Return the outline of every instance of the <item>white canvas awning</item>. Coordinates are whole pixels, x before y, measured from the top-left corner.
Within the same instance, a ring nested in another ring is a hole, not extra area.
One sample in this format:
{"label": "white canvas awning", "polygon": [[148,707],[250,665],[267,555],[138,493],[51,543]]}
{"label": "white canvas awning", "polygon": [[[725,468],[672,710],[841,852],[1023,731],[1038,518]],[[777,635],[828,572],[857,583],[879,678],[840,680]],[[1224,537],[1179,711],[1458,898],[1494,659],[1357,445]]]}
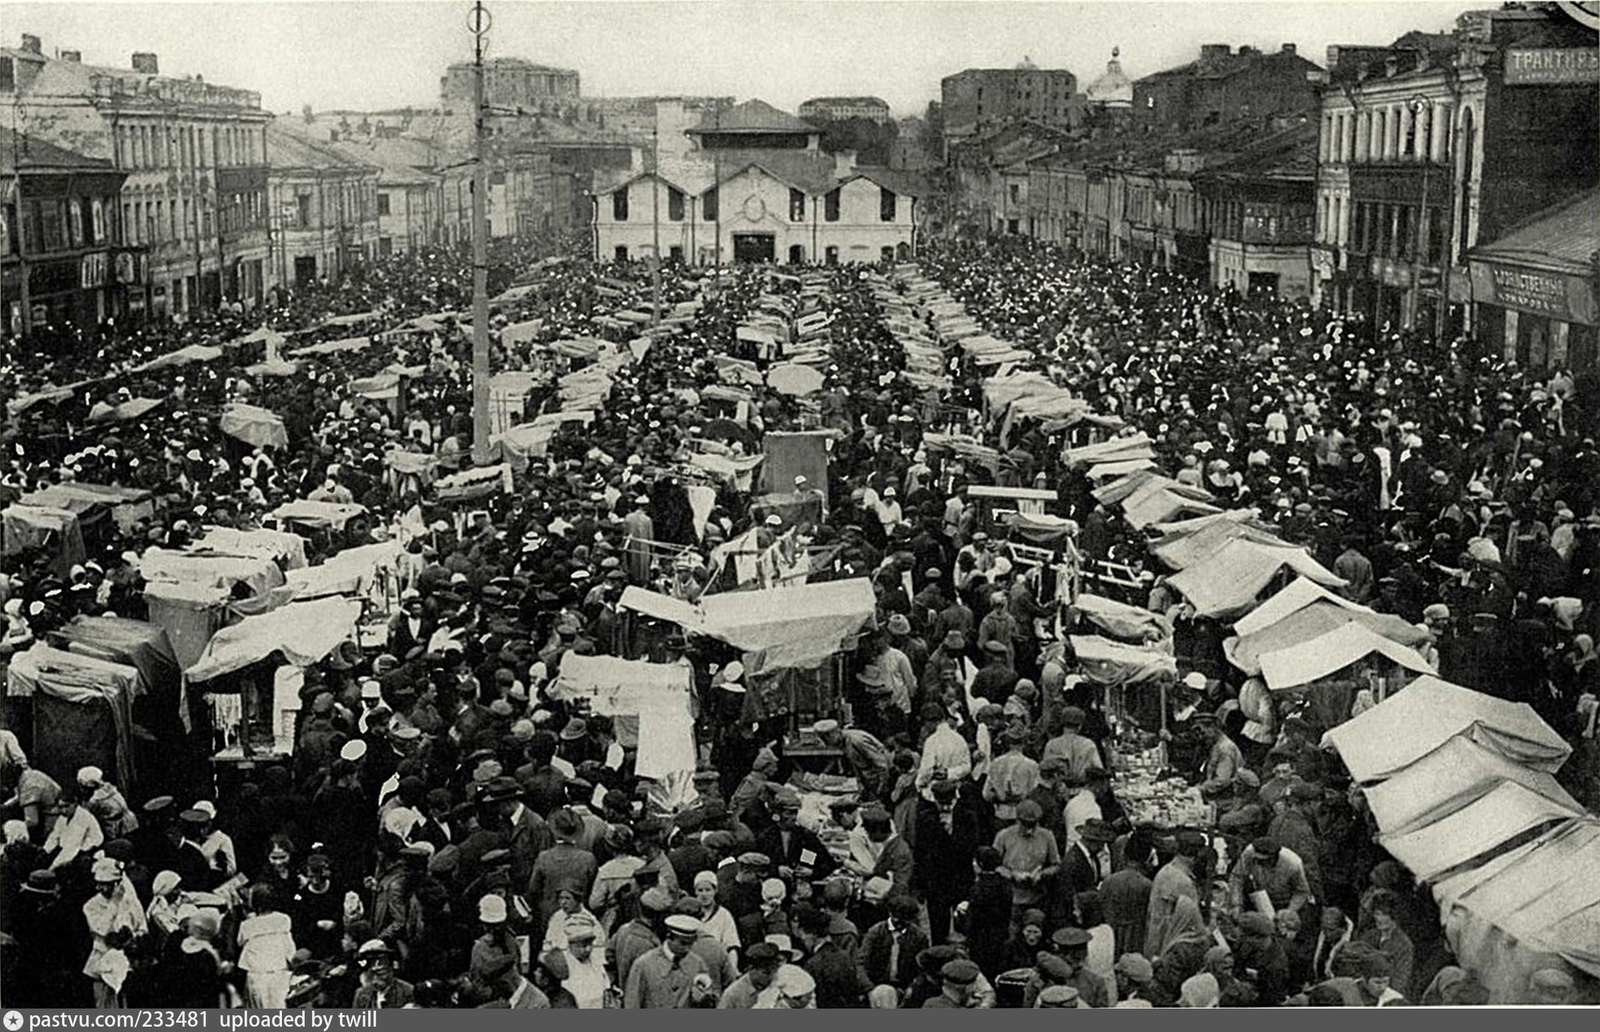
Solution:
{"label": "white canvas awning", "polygon": [[1565,808],[1582,809],[1551,775],[1529,768],[1463,737],[1455,737],[1384,782],[1365,788],[1366,800],[1384,834],[1402,834],[1433,824],[1484,796],[1504,782],[1514,782]]}
{"label": "white canvas awning", "polygon": [[1425,675],[1371,709],[1325,733],[1321,746],[1335,748],[1356,782],[1374,782],[1394,775],[1460,734],[1508,758],[1551,774],[1560,769],[1572,749],[1528,704],[1508,702]]}
{"label": "white canvas awning", "polygon": [[1302,548],[1270,545],[1255,541],[1235,539],[1229,541],[1209,557],[1185,568],[1169,578],[1170,586],[1188,599],[1200,616],[1217,617],[1238,613],[1252,606],[1257,597],[1285,567],[1326,586],[1341,586],[1346,582],[1322,566]]}
{"label": "white canvas awning", "polygon": [[1382,835],[1380,840],[1385,849],[1407,866],[1419,881],[1427,881],[1466,863],[1540,826],[1577,817],[1581,814],[1515,782],[1503,782],[1492,791],[1447,817],[1421,828],[1396,835]]}
{"label": "white canvas awning", "polygon": [[1271,691],[1287,690],[1319,680],[1374,654],[1381,655],[1398,665],[1419,674],[1428,674],[1434,672],[1417,652],[1383,636],[1361,623],[1352,622],[1343,624],[1315,638],[1260,655],[1259,660],[1262,675]]}
{"label": "white canvas awning", "polygon": [[340,643],[352,639],[361,611],[361,602],[338,597],[289,604],[217,631],[186,675],[191,682],[201,682],[237,670],[280,651],[291,664],[304,667],[323,659]]}

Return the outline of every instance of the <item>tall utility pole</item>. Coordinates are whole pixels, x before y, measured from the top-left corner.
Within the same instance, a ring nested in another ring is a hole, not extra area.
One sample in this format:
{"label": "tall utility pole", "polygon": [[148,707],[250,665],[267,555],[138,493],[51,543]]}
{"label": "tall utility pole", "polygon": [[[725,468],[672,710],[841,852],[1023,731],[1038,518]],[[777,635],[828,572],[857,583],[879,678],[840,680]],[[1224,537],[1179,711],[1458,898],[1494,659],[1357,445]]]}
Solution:
{"label": "tall utility pole", "polygon": [[714,177],[713,188],[717,200],[715,216],[714,283],[718,293],[720,293],[721,259],[721,211],[722,205],[721,200],[720,151],[721,147],[720,132],[720,119],[721,107],[713,100],[714,109],[715,145],[713,149]]}
{"label": "tall utility pole", "polygon": [[[1430,241],[1427,227],[1430,220],[1428,207],[1431,154],[1422,159],[1422,180],[1420,210],[1416,221],[1415,246],[1412,263],[1411,306],[1407,326],[1414,331],[1418,326],[1418,317],[1422,299],[1421,269],[1424,259],[1424,251]],[[1413,140],[1422,133],[1418,124],[1423,112],[1428,106],[1427,99],[1419,95],[1409,99],[1408,106],[1412,115],[1412,128]],[[1447,304],[1449,299],[1444,298],[1442,303]],[[1406,140],[1402,133],[1401,140]]]}
{"label": "tall utility pole", "polygon": [[652,137],[651,180],[653,231],[653,245],[651,265],[652,277],[652,310],[650,324],[653,327],[659,324],[661,300],[660,212],[659,205],[661,180],[659,174],[659,109],[658,107],[657,123],[653,128]]}
{"label": "tall utility pole", "polygon": [[485,96],[483,59],[487,36],[492,20],[479,0],[474,5],[470,25],[475,38],[474,110],[475,120],[475,160],[472,199],[473,267],[473,435],[472,458],[475,465],[487,465],[489,460],[489,364],[487,274],[487,228],[486,202],[489,181],[485,151]]}

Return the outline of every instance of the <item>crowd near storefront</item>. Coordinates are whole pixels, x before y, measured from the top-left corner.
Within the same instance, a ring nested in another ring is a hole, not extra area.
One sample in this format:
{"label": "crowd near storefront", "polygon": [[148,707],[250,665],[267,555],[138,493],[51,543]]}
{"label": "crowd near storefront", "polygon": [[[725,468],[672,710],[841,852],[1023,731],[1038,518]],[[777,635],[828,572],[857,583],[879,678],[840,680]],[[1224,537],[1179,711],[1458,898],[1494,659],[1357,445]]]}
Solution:
{"label": "crowd near storefront", "polygon": [[1597,1002],[1593,866],[1600,857],[1598,383],[1593,368],[1553,374],[1314,309],[1011,240],[931,249],[916,264],[665,269],[656,311],[648,269],[495,253],[490,455],[473,463],[469,261],[458,251],[397,256],[242,313],[7,347],[3,487],[0,994],[14,1006],[670,1008],[1379,1006]]}

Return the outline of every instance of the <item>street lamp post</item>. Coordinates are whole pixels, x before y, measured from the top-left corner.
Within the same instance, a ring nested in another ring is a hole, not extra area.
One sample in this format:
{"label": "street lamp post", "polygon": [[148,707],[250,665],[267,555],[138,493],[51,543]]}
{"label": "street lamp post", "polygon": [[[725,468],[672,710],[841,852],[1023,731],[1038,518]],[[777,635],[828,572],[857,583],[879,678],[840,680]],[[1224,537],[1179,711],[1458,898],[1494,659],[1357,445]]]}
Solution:
{"label": "street lamp post", "polygon": [[[1428,218],[1428,203],[1430,171],[1428,167],[1429,154],[1423,161],[1422,175],[1421,204],[1416,226],[1412,268],[1412,295],[1409,322],[1413,331],[1417,327],[1422,294],[1421,273],[1424,245],[1427,238],[1424,231]],[[1428,104],[1427,98],[1417,95],[1410,98],[1408,105],[1412,113],[1413,139],[1418,132],[1417,123]]]}

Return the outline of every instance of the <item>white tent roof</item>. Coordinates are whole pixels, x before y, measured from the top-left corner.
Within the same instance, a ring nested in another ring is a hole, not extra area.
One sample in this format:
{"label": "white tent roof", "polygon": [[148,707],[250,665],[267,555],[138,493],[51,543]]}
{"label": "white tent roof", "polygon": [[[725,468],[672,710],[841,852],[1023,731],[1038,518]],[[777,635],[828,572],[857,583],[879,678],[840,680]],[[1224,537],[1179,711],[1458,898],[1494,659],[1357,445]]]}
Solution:
{"label": "white tent roof", "polygon": [[1275,691],[1291,689],[1326,677],[1374,653],[1379,654],[1418,674],[1433,673],[1428,664],[1417,652],[1375,632],[1364,624],[1352,622],[1341,625],[1317,637],[1260,655],[1259,659],[1261,672],[1269,688]]}
{"label": "white tent roof", "polygon": [[1416,648],[1430,639],[1429,633],[1393,615],[1376,613],[1361,607],[1340,606],[1324,599],[1319,599],[1284,619],[1250,635],[1228,638],[1223,642],[1224,654],[1233,665],[1253,677],[1261,672],[1260,656],[1267,653],[1302,647],[1340,627],[1351,623],[1364,626],[1385,638],[1408,648]]}
{"label": "white tent roof", "polygon": [[1419,880],[1428,880],[1486,853],[1528,831],[1547,823],[1577,817],[1581,814],[1517,783],[1508,781],[1453,814],[1424,827],[1397,835],[1383,834],[1379,840],[1389,852],[1408,867]]}
{"label": "white tent roof", "polygon": [[1303,576],[1329,586],[1341,586],[1346,582],[1322,566],[1301,547],[1275,546],[1251,540],[1235,539],[1227,542],[1209,557],[1183,569],[1170,578],[1169,585],[1190,601],[1199,616],[1220,616],[1240,611],[1252,605],[1259,594],[1285,566]]}
{"label": "white tent roof", "polygon": [[1234,623],[1234,632],[1241,637],[1248,636],[1280,622],[1299,610],[1317,601],[1326,601],[1353,611],[1372,612],[1369,608],[1348,600],[1303,575]]}
{"label": "white tent roof", "polygon": [[564,654],[552,691],[557,698],[589,697],[594,713],[637,721],[633,743],[626,742],[626,729],[619,724],[620,737],[625,745],[637,745],[636,772],[642,777],[661,779],[694,771],[696,762],[690,694],[691,670],[687,665],[650,663],[605,656],[582,656],[569,651]]}
{"label": "white tent roof", "polygon": [[761,654],[745,663],[752,675],[779,667],[811,667],[838,652],[845,641],[862,631],[875,617],[876,598],[868,579],[854,579],[783,587],[759,591],[736,591],[706,596],[696,606],[633,586],[624,591],[620,605],[648,615],[676,623],[686,630],[716,638],[747,653]]}
{"label": "white tent roof", "polygon": [[[1434,888],[1454,948],[1471,947],[1477,939],[1483,955],[1464,954],[1465,958],[1491,967],[1502,962],[1505,947],[1543,955],[1553,954],[1591,975],[1600,976],[1600,882],[1592,874],[1600,865],[1600,820],[1571,820],[1477,867],[1442,880]],[[1495,926],[1507,934],[1511,943],[1497,942],[1490,936],[1461,934],[1471,926]]]}
{"label": "white tent roof", "polygon": [[[1273,532],[1255,527],[1241,519],[1227,517],[1236,510],[1182,521],[1183,529],[1169,531],[1160,539],[1151,544],[1150,552],[1173,570],[1180,570],[1203,561],[1213,555],[1229,542],[1242,539],[1279,547],[1291,547]],[[1129,504],[1136,504],[1131,498]]]}
{"label": "white tent roof", "polygon": [[293,603],[222,629],[211,638],[199,659],[185,673],[190,682],[204,681],[241,668],[280,650],[293,665],[307,666],[324,658],[340,643],[352,637],[362,608],[360,602],[339,597]]}
{"label": "white tent roof", "polygon": [[1561,768],[1572,749],[1529,705],[1502,700],[1425,675],[1376,706],[1325,733],[1321,745],[1334,747],[1357,782],[1372,782],[1392,776],[1458,735],[1464,735],[1512,760],[1552,773]]}
{"label": "white tent roof", "polygon": [[1366,799],[1384,834],[1401,834],[1437,822],[1484,796],[1504,782],[1515,782],[1559,805],[1575,810],[1582,809],[1551,775],[1525,767],[1464,737],[1455,737],[1389,779],[1365,790]]}

